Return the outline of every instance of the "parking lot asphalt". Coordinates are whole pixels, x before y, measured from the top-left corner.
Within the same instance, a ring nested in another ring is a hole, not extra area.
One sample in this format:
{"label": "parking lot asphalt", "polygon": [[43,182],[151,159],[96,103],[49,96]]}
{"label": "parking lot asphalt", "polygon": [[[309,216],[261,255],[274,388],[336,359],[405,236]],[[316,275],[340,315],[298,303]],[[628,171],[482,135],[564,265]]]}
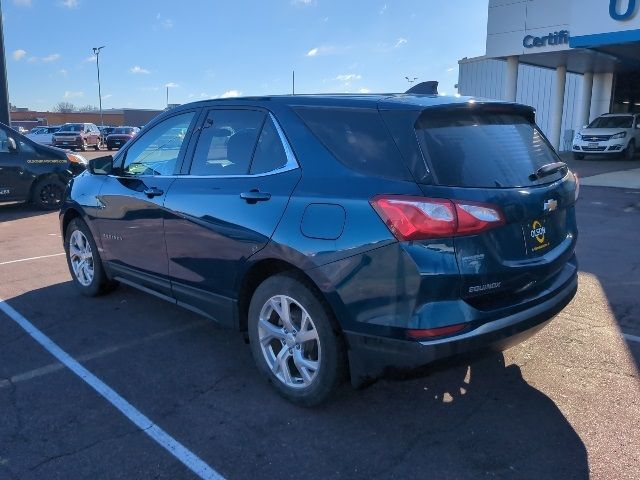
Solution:
{"label": "parking lot asphalt", "polygon": [[[76,294],[64,259],[56,213],[42,213],[20,205],[0,207],[0,298],[134,407],[225,478],[562,478],[640,479],[640,384],[638,370],[640,363],[640,255],[636,252],[640,230],[640,191],[584,186],[578,207],[580,286],[576,298],[550,325],[528,341],[503,353],[490,353],[448,361],[427,369],[422,376],[400,380],[382,380],[361,391],[344,384],[330,403],[314,410],[295,407],[278,397],[259,375],[241,335],[221,328],[196,315],[125,286],[104,297],[89,299]],[[59,362],[5,313],[0,312],[0,478],[39,479],[112,478],[196,478],[194,474],[87,384]]]}

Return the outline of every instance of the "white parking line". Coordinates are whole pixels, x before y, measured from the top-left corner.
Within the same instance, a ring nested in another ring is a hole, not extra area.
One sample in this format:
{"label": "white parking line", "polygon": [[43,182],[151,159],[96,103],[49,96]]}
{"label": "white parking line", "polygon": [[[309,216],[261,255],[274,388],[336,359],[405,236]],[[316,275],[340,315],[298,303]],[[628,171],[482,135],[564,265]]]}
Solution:
{"label": "white parking line", "polygon": [[640,336],[637,336],[629,334],[624,334],[624,333],[622,334],[625,339],[636,342],[640,342]]}
{"label": "white parking line", "polygon": [[[208,320],[199,320],[176,328],[170,329],[155,333],[140,339],[116,345],[94,352],[78,356],[76,360],[80,362],[85,362],[104,357],[124,349],[130,348],[176,334],[203,326],[212,323]],[[30,380],[59,371],[65,368],[65,365],[59,362],[54,362],[47,365],[28,371],[14,375],[10,378],[5,380],[0,380],[0,389],[8,387],[14,384]]]}
{"label": "white parking line", "polygon": [[64,251],[63,253],[59,253],[55,254],[39,256],[20,259],[2,262],[0,262],[0,266],[10,264],[28,261],[36,260],[46,258],[55,257],[65,255]]}
{"label": "white parking line", "polygon": [[44,348],[110,403],[147,435],[198,476],[203,479],[224,479],[221,475],[192,452],[172,437],[122,397],[114,390],[89,371],[56,344],[18,312],[2,299],[0,299],[0,309]]}

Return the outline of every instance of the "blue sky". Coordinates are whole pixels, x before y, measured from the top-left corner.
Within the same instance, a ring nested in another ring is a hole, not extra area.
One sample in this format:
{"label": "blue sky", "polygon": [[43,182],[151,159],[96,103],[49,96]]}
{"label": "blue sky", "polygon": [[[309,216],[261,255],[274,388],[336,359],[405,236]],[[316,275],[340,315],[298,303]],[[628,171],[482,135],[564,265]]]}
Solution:
{"label": "blue sky", "polygon": [[296,69],[296,93],[337,92],[398,92],[409,88],[405,76],[441,81],[440,91],[453,94],[458,74],[458,58],[484,55],[487,15],[486,0],[216,0],[99,1],[95,0],[4,0],[2,4],[10,99],[12,104],[39,110],[49,109],[62,100],[79,105],[98,105],[96,70],[91,47],[106,45],[100,56],[103,108],[164,108],[166,101],[165,85],[170,85],[170,103],[180,103],[222,96],[291,93],[291,70]]}

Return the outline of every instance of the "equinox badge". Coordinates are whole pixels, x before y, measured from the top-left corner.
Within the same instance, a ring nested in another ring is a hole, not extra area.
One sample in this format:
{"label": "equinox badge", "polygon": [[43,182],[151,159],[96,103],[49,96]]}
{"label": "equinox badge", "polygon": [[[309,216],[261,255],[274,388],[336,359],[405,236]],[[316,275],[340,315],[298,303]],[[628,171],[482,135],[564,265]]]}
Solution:
{"label": "equinox badge", "polygon": [[543,207],[545,212],[551,212],[556,210],[558,206],[558,202],[554,199],[550,199],[545,201]]}

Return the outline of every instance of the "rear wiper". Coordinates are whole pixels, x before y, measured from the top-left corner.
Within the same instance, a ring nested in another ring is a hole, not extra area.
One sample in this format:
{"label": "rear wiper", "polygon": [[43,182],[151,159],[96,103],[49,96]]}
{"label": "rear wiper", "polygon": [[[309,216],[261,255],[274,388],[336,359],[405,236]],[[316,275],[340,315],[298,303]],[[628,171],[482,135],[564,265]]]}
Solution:
{"label": "rear wiper", "polygon": [[563,162],[554,162],[542,166],[529,176],[529,179],[532,181],[538,180],[544,177],[560,172],[564,174],[568,173],[568,165]]}

